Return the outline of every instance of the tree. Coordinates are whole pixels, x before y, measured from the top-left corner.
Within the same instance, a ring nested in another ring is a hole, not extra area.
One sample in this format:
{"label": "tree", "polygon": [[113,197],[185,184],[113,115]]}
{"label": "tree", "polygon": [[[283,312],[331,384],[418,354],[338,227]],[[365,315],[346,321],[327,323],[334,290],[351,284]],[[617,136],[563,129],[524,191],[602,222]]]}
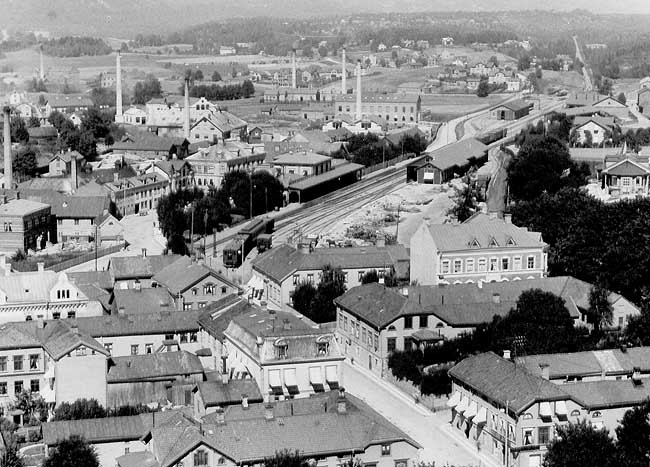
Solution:
{"label": "tree", "polygon": [[41,125],[40,120],[39,118],[35,116],[31,116],[28,120],[27,122],[27,126],[30,128],[34,128],[42,126]]}
{"label": "tree", "polygon": [[418,155],[425,150],[427,146],[427,142],[425,138],[419,134],[415,134],[413,135],[407,134],[400,139],[400,147],[401,153],[413,153]]}
{"label": "tree", "polygon": [[11,141],[17,143],[26,143],[29,139],[29,134],[25,122],[22,118],[18,116],[14,116],[10,121],[11,137]]}
{"label": "tree", "polygon": [[92,107],[82,113],[80,129],[81,133],[88,132],[95,138],[105,138],[111,131],[112,115],[103,112],[96,108]]}
{"label": "tree", "polygon": [[312,312],[309,318],[318,323],[332,322],[336,320],[336,307],[333,301],[336,298],[344,294],[346,290],[345,281],[345,276],[340,267],[333,267],[327,264],[321,271],[321,279],[318,285],[316,295],[312,303]]}
{"label": "tree", "polygon": [[590,130],[585,130],[584,133],[584,137],[583,146],[587,148],[591,148],[593,145],[593,136]]}
{"label": "tree", "polygon": [[247,98],[252,97],[255,93],[255,89],[253,84],[250,80],[246,79],[242,84],[242,94],[243,98]]}
{"label": "tree", "polygon": [[159,81],[154,74],[148,74],[143,81],[137,82],[134,88],[134,99],[133,97],[134,104],[138,104],[142,105],[151,99],[157,97],[161,97],[162,93],[162,89]]}
{"label": "tree", "polygon": [[519,71],[523,71],[527,70],[530,66],[531,60],[529,55],[528,54],[524,54],[519,58],[518,63],[518,69]]}
{"label": "tree", "polygon": [[620,92],[617,97],[617,100],[621,103],[625,105],[627,101],[626,98],[626,96],[624,92]]}
{"label": "tree", "polygon": [[541,66],[537,66],[535,70],[535,77],[539,80],[542,78],[543,74]]}
{"label": "tree", "polygon": [[508,166],[507,171],[510,190],[510,195],[517,200],[530,200],[545,192],[554,193],[565,187],[579,187],[584,185],[589,174],[589,168],[584,164],[579,166],[572,161],[567,146],[554,137],[532,136],[527,138],[517,154],[512,158]]}
{"label": "tree", "polygon": [[616,449],[614,441],[609,435],[608,431],[604,429],[600,430],[584,420],[574,423],[556,426],[556,436],[551,443],[544,459],[543,467],[571,467],[584,465],[586,459],[590,459],[591,465],[602,467],[614,467],[619,465],[616,459]]}
{"label": "tree", "polygon": [[15,154],[12,163],[13,172],[23,177],[33,177],[37,168],[37,162],[36,155],[30,147],[23,147]]}
{"label": "tree", "polygon": [[194,71],[194,76],[193,76],[195,81],[201,81],[204,79],[204,75],[202,71],[203,70],[198,69]]}
{"label": "tree", "polygon": [[609,296],[610,292],[606,289],[599,285],[597,285],[591,288],[589,296],[589,307],[587,315],[588,322],[593,325],[596,331],[600,331],[603,326],[610,326],[613,321],[613,307],[609,300]]}
{"label": "tree", "polygon": [[368,271],[362,276],[361,280],[361,284],[379,283],[379,277],[377,271],[378,270],[373,269],[369,271]]}
{"label": "tree", "polygon": [[316,295],[317,291],[311,281],[300,281],[294,290],[291,295],[293,308],[297,311],[306,316],[312,315],[312,304]]}
{"label": "tree", "polygon": [[222,81],[222,77],[221,76],[217,70],[216,70],[212,73],[211,80],[217,82],[219,81]]}
{"label": "tree", "polygon": [[62,441],[55,447],[50,449],[48,457],[44,461],[42,467],[99,467],[99,462],[97,454],[94,447],[86,442],[82,437],[73,434],[71,437]]}
{"label": "tree", "polygon": [[57,129],[58,132],[61,132],[62,128],[63,128],[64,122],[69,122],[69,119],[65,115],[58,111],[53,111],[48,118],[48,122]]}
{"label": "tree", "polygon": [[456,193],[454,197],[454,204],[447,212],[447,214],[455,217],[459,222],[463,222],[473,215],[476,211],[478,207],[479,196],[476,190],[476,185],[473,181],[472,183],[470,175],[465,177],[463,177],[466,184],[461,190],[456,189]]}
{"label": "tree", "polygon": [[63,402],[57,405],[54,415],[54,421],[67,420],[74,420],[94,418],[102,418],[106,417],[106,411],[102,405],[95,399],[78,399],[72,403],[67,402]]}
{"label": "tree", "polygon": [[97,158],[97,151],[96,140],[91,131],[82,131],[80,134],[76,149],[86,160],[92,161]]}
{"label": "tree", "polygon": [[47,405],[43,399],[39,394],[24,390],[16,396],[16,400],[13,407],[23,411],[25,419],[29,424],[36,424],[47,421],[48,415]]}
{"label": "tree", "polygon": [[318,51],[321,58],[327,56],[329,51],[328,51],[327,47],[323,46],[322,46],[318,48]]}
{"label": "tree", "polygon": [[6,445],[4,449],[0,449],[0,466],[5,467],[24,467],[24,461],[18,450],[18,446],[12,432],[7,431],[3,431],[2,436],[5,441]]}
{"label": "tree", "polygon": [[650,399],[646,399],[642,405],[633,408],[627,411],[624,415],[616,429],[617,447],[619,458],[619,465],[629,467],[647,467],[650,456],[650,424],[649,420],[650,412]]}
{"label": "tree", "polygon": [[481,78],[477,90],[477,96],[480,97],[487,97],[489,94],[489,84],[487,78]]}
{"label": "tree", "polygon": [[265,467],[307,467],[310,465],[305,458],[301,455],[299,451],[292,451],[285,449],[280,451],[276,451],[274,456],[265,458],[263,463]]}

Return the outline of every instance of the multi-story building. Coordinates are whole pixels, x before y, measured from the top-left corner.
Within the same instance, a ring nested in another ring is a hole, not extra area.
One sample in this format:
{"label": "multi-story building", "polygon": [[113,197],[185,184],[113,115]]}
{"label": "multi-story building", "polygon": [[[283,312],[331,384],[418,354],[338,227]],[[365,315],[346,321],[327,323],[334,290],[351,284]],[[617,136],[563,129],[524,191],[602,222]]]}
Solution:
{"label": "multi-story building", "polygon": [[506,214],[502,220],[494,213],[487,214],[477,213],[461,224],[432,224],[426,219],[411,238],[411,251],[422,252],[417,255],[411,255],[410,278],[422,285],[455,284],[466,282],[513,280],[546,276],[547,269],[547,245],[540,234],[512,224],[510,216]]}
{"label": "multi-story building", "polygon": [[272,404],[252,403],[247,399],[239,404],[221,407],[213,413],[195,417],[190,413],[175,411],[127,417],[50,422],[43,426],[44,442],[48,448],[54,447],[69,436],[80,435],[95,447],[102,467],[143,465],[161,467],[172,467],[180,464],[207,467],[249,465],[260,465],[280,450],[297,451],[309,458],[317,459],[321,467],[336,467],[355,458],[364,464],[380,467],[406,467],[414,460],[421,446],[367,405],[342,390],[326,393],[309,399],[278,402]]}
{"label": "multi-story building", "polygon": [[273,400],[280,400],[307,397],[312,394],[338,388],[341,383],[342,372],[341,363],[344,359],[340,351],[333,332],[326,328],[322,328],[296,312],[271,311],[261,308],[252,313],[239,315],[233,318],[224,332],[224,344],[227,356],[226,369],[237,375],[251,377],[256,380],[262,394],[270,394]]}
{"label": "multi-story building", "polygon": [[241,292],[239,287],[212,269],[191,259],[187,256],[183,256],[154,275],[152,281],[167,289],[173,296],[178,310],[195,310],[202,309],[226,296]]}
{"label": "multi-story building", "polygon": [[223,178],[228,172],[235,171],[250,171],[254,169],[265,161],[266,154],[259,145],[251,145],[243,143],[226,142],[225,144],[214,145],[200,151],[186,158],[187,162],[191,165],[194,173],[194,182],[197,187],[207,192],[210,188],[214,188],[218,189],[221,185]]}
{"label": "multi-story building", "polygon": [[113,181],[103,185],[116,207],[117,212],[121,215],[137,214],[141,212],[145,213],[151,210],[155,210],[159,199],[170,192],[170,184],[169,179],[165,176],[155,172],[151,172],[126,178],[119,178],[117,173]]}
{"label": "multi-story building", "polygon": [[[587,322],[589,299],[592,285],[569,276],[519,280],[515,281],[458,285],[450,286],[412,286],[399,291],[375,283],[352,288],[334,301],[337,307],[337,337],[342,351],[347,358],[354,358],[355,362],[381,376],[387,369],[387,361],[393,351],[421,349],[434,345],[445,339],[451,339],[474,331],[477,327],[491,322],[495,316],[504,317],[515,307],[521,293],[527,290],[536,289],[551,293],[563,299],[568,313],[577,326],[590,326]],[[640,309],[619,294],[611,293],[608,298],[613,308],[612,328],[624,329],[630,317],[640,315]]]}
{"label": "multi-story building", "polygon": [[71,114],[75,112],[83,112],[94,106],[92,99],[88,95],[82,94],[51,94],[47,97],[47,101],[45,105],[45,117],[47,118],[51,113],[56,111],[65,114]]}
{"label": "multi-story building", "polygon": [[311,248],[307,245],[301,245],[298,249],[286,244],[265,252],[254,259],[252,264],[253,274],[252,282],[253,288],[262,290],[263,297],[279,309],[291,301],[291,294],[303,280],[318,285],[323,268],[328,265],[341,268],[347,289],[361,284],[362,276],[373,269],[381,277],[394,272],[398,279],[408,279],[408,254],[402,245],[387,246],[371,246],[350,248]]}
{"label": "multi-story building", "polygon": [[190,142],[204,141],[208,141],[212,144],[233,138],[244,140],[247,135],[247,122],[229,112],[222,110],[217,110],[213,112],[207,112],[196,120],[194,124],[190,127]]}
{"label": "multi-story building", "polygon": [[44,203],[23,199],[14,199],[7,202],[5,197],[0,202],[0,223],[3,227],[0,231],[0,253],[15,254],[17,250],[24,252],[31,250],[38,250],[44,247],[49,238],[51,207]]}
{"label": "multi-story building", "polygon": [[149,288],[153,286],[152,277],[166,267],[178,260],[182,256],[178,255],[148,255],[146,249],[143,249],[142,254],[137,256],[114,257],[110,259],[109,264],[107,269],[111,275],[115,289],[133,289],[137,287],[144,288]]}
{"label": "multi-story building", "polygon": [[47,321],[37,321],[3,324],[0,334],[0,410],[5,413],[17,395],[24,391],[41,394],[50,409],[63,401],[72,402],[78,398],[95,398],[102,404],[106,403],[107,352],[98,342],[62,321]]}
{"label": "multi-story building", "polygon": [[388,123],[418,123],[420,119],[421,105],[421,99],[419,95],[403,93],[384,94],[376,93],[363,93],[361,97],[362,99],[362,105],[361,112],[357,112],[356,105],[356,95],[352,94],[339,94],[334,96],[334,106],[335,116],[339,118],[345,115],[361,115],[362,119],[373,117],[377,118]]}
{"label": "multi-story building", "polygon": [[560,385],[554,384],[547,379],[549,371],[548,366],[543,365],[535,371],[492,353],[484,353],[467,358],[448,371],[452,381],[452,394],[447,405],[451,408],[450,424],[456,428],[479,450],[501,465],[519,467],[540,467],[549,444],[553,441],[556,427],[583,420],[598,428],[607,428],[611,434],[615,430],[626,411],[641,404],[650,394],[650,386],[645,384],[639,373],[634,371],[627,379],[574,382]]}
{"label": "multi-story building", "polygon": [[297,177],[305,177],[318,175],[330,170],[331,166],[332,158],[311,152],[305,151],[301,153],[297,152],[292,152],[279,155],[274,158],[272,164],[276,176],[281,176],[288,177],[292,176]]}
{"label": "multi-story building", "polygon": [[[54,237],[58,243],[74,242],[79,243],[90,243],[96,240],[101,244],[101,224],[109,214],[110,200],[107,196],[63,196],[56,193],[41,194],[39,201],[45,202],[51,206],[51,212],[53,219],[53,227]],[[28,195],[33,199],[35,195]]]}
{"label": "multi-story building", "polygon": [[65,272],[58,272],[44,270],[44,263],[38,263],[38,271],[22,272],[10,272],[10,266],[4,262],[4,256],[0,256],[1,265],[5,272],[0,278],[0,322],[25,321],[48,319],[60,319],[84,316],[102,316],[103,308],[100,302],[89,299],[75,283],[69,280]]}

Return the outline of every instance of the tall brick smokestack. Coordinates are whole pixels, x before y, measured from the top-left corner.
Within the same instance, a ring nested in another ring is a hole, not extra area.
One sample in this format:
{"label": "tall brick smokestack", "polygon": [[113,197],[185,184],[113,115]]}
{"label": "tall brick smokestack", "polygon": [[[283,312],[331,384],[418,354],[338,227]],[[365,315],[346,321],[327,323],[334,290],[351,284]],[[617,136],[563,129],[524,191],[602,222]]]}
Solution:
{"label": "tall brick smokestack", "polygon": [[342,53],[342,93],[345,94],[347,93],[347,85],[346,80],[347,76],[346,69],[346,48],[347,47],[343,46]]}
{"label": "tall brick smokestack", "polygon": [[3,114],[4,118],[3,131],[4,145],[3,143],[4,153],[4,185],[5,189],[11,189],[13,185],[12,176],[12,165],[11,142],[11,136],[10,121],[11,111],[9,105],[3,107]]}
{"label": "tall brick smokestack", "polygon": [[361,79],[361,62],[362,61],[358,60],[356,69],[357,73],[356,106],[356,120],[359,121],[362,119],[362,112]]}
{"label": "tall brick smokestack", "polygon": [[189,140],[190,136],[190,124],[189,91],[189,79],[185,79],[184,103],[184,131],[183,133],[185,138]]}
{"label": "tall brick smokestack", "polygon": [[39,73],[41,82],[42,81],[44,81],[45,75],[44,66],[43,51],[43,47],[41,44],[40,49],[40,68]]}
{"label": "tall brick smokestack", "polygon": [[292,88],[294,88],[295,89],[297,85],[296,80],[297,69],[296,68],[296,50],[294,47],[292,50]]}
{"label": "tall brick smokestack", "polygon": [[122,94],[121,71],[121,55],[119,51],[118,51],[116,59],[116,112],[115,119],[116,123],[123,123],[123,111]]}

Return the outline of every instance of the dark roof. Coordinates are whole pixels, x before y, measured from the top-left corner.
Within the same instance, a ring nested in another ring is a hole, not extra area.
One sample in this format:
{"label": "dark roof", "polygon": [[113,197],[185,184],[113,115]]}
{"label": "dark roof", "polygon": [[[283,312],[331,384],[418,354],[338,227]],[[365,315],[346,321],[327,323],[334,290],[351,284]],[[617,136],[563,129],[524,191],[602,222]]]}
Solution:
{"label": "dark roof", "polygon": [[263,399],[256,381],[252,379],[230,379],[226,385],[219,381],[209,381],[199,382],[195,389],[200,392],[205,407],[223,406],[242,403],[242,395],[247,395],[249,403],[263,402]]}
{"label": "dark roof", "polygon": [[394,267],[398,275],[404,272],[401,263],[408,261],[408,254],[405,248],[400,245],[381,247],[373,246],[346,248],[315,248],[311,253],[304,253],[286,244],[265,252],[253,261],[253,269],[258,271],[278,282],[282,281],[295,272],[305,270],[319,270],[328,264],[345,269],[373,269]]}
{"label": "dark roof", "polygon": [[522,412],[535,402],[542,401],[566,400],[571,398],[560,387],[543,378],[534,375],[510,361],[502,358],[492,352],[488,352],[467,358],[459,363],[449,370],[450,377],[479,394],[487,397],[503,407],[508,403],[510,409],[517,414]]}
{"label": "dark roof", "polygon": [[77,326],[81,332],[96,338],[104,337],[150,335],[157,335],[187,332],[195,332],[199,330],[198,318],[200,313],[197,309],[180,312],[136,313],[126,316],[112,315],[108,316],[84,317],[66,320]]}
{"label": "dark roof", "polygon": [[233,318],[243,314],[252,310],[252,306],[245,300],[235,295],[230,295],[210,304],[201,311],[198,319],[198,323],[202,329],[204,329],[213,337],[220,341],[224,339],[224,332]]}
{"label": "dark roof", "polygon": [[394,290],[377,283],[372,283],[353,288],[333,301],[342,308],[352,313],[357,317],[379,329],[383,328],[400,316],[408,298]]}
{"label": "dark roof", "polygon": [[160,271],[180,258],[180,255],[150,255],[146,256],[135,256],[115,257],[111,258],[108,269],[114,277],[114,280],[135,279],[150,278]]}
{"label": "dark roof", "polygon": [[185,138],[181,137],[161,137],[151,133],[145,132],[126,136],[122,141],[114,143],[112,147],[113,151],[156,151],[161,152],[168,151],[174,146],[181,146],[186,143],[189,144]]}
{"label": "dark roof", "polygon": [[333,169],[322,174],[307,178],[303,180],[289,184],[291,189],[302,190],[311,188],[330,181],[342,176],[355,172],[364,168],[362,164],[348,163],[346,164],[342,164],[335,167]]}
{"label": "dark roof", "polygon": [[133,382],[154,381],[163,381],[179,375],[196,374],[203,374],[203,367],[198,357],[186,351],[178,351],[116,357],[111,357],[107,378],[109,384]]}
{"label": "dark roof", "polygon": [[216,281],[229,286],[238,291],[239,287],[207,266],[192,261],[192,259],[186,256],[182,256],[172,263],[161,270],[153,276],[153,280],[163,285],[173,294],[178,294],[184,292],[197,283],[207,277],[212,276]]}
{"label": "dark roof", "polygon": [[486,145],[474,138],[469,138],[445,146],[430,152],[431,161],[434,166],[441,170],[446,170],[455,167],[461,167],[465,165],[472,159],[479,159],[485,156],[488,148]]}
{"label": "dark roof", "polygon": [[56,138],[58,135],[56,128],[49,126],[44,126],[40,127],[31,127],[27,129],[30,138]]}
{"label": "dark roof", "polygon": [[158,312],[171,311],[175,311],[175,304],[173,299],[168,290],[162,287],[154,288],[128,289],[114,289],[114,294],[112,304],[113,310],[121,314],[145,314]]}
{"label": "dark roof", "polygon": [[603,95],[596,92],[589,92],[584,91],[580,92],[577,92],[570,94],[566,101],[566,106],[591,106],[600,102],[608,97],[607,95]]}
{"label": "dark roof", "polygon": [[646,384],[640,384],[636,385],[629,379],[625,380],[606,380],[586,382],[580,382],[563,385],[560,387],[582,406],[588,410],[592,410],[639,406],[643,404],[650,396],[650,385]]}
{"label": "dark roof", "polygon": [[51,214],[62,219],[68,218],[77,219],[98,219],[109,209],[110,201],[107,195],[103,196],[65,196],[53,191],[43,191],[38,194],[34,194],[36,190],[30,190],[25,194],[25,198],[51,205]]}
{"label": "dark roof", "polygon": [[504,107],[514,112],[518,112],[518,111],[532,108],[534,104],[525,101],[520,99],[516,99],[511,101],[506,102],[496,107]]}
{"label": "dark roof", "polygon": [[95,285],[103,289],[110,290],[113,288],[113,281],[109,271],[82,271],[80,272],[65,272],[68,278],[77,285]]}

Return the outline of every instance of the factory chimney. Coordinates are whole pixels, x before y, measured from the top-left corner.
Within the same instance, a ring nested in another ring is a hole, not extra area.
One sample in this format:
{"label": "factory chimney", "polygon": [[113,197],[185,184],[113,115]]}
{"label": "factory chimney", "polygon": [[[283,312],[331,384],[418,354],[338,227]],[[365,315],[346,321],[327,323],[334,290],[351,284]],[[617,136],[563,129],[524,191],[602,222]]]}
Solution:
{"label": "factory chimney", "polygon": [[121,55],[119,51],[118,51],[116,59],[116,108],[115,123],[123,123],[123,113],[122,94],[121,71]]}
{"label": "factory chimney", "polygon": [[185,79],[184,103],[184,129],[183,133],[184,137],[189,140],[190,136],[190,111],[189,104],[190,106],[189,99],[189,79]]}
{"label": "factory chimney", "polygon": [[346,80],[347,76],[346,69],[346,48],[347,47],[343,46],[342,53],[342,93],[345,94],[347,93],[347,89]]}
{"label": "factory chimney", "polygon": [[296,76],[297,72],[296,67],[296,50],[294,47],[292,50],[292,88],[295,89],[296,87]]}
{"label": "factory chimney", "polygon": [[361,122],[362,116],[362,108],[361,85],[361,62],[362,61],[358,60],[356,69],[357,73],[356,106],[356,120]]}
{"label": "factory chimney", "polygon": [[12,165],[11,142],[10,116],[11,110],[8,105],[3,107],[4,125],[3,123],[4,152],[4,189],[12,189]]}
{"label": "factory chimney", "polygon": [[43,81],[44,81],[45,75],[44,66],[43,51],[43,47],[41,44],[40,49],[40,80]]}

